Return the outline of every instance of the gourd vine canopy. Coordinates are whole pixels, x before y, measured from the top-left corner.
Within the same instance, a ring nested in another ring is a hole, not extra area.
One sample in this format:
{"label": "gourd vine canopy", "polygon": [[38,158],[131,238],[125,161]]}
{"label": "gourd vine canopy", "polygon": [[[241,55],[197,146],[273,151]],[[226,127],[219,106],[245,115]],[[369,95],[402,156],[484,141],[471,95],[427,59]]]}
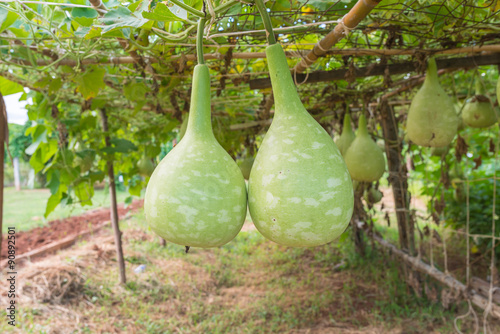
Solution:
{"label": "gourd vine canopy", "polygon": [[[95,169],[84,175],[74,167],[75,152],[89,150],[101,158],[119,160],[118,171],[133,194],[138,194],[145,183],[136,182],[137,163],[145,153],[148,158],[166,154],[164,144],[177,137],[179,128],[189,109],[193,71],[196,63],[196,23],[207,12],[204,50],[206,63],[210,70],[212,118],[215,137],[231,157],[248,156],[248,147],[258,145],[274,114],[267,63],[265,59],[266,33],[255,4],[232,0],[214,0],[204,9],[202,0],[140,1],[97,1],[75,0],[32,3],[21,1],[0,2],[0,92],[4,95],[22,93],[21,98],[28,101],[29,118],[35,122],[29,132],[37,143],[32,149],[31,164],[37,173],[43,169],[54,186],[52,206],[63,200],[67,189],[55,186],[61,182],[86,187],[82,179],[93,183],[105,177]],[[298,92],[305,109],[332,135],[340,132],[345,100],[349,102],[354,122],[363,105],[378,113],[376,99],[392,94],[395,98],[394,108],[405,108],[417,89],[402,89],[408,82],[414,87],[425,70],[426,59],[432,54],[441,70],[439,79],[447,94],[463,100],[469,96],[473,71],[462,70],[484,64],[478,70],[490,98],[494,96],[497,71],[494,65],[499,51],[500,21],[498,1],[421,1],[385,0],[379,2],[357,27],[345,30],[346,36],[315,61],[306,73],[293,73]],[[357,1],[276,0],[266,2],[277,40],[284,48],[289,67],[293,67],[355,7]],[[111,147],[105,149],[98,117],[98,109],[105,109],[110,121],[108,133],[112,138]],[[58,152],[58,142],[64,142],[60,124],[65,126],[71,148]],[[64,164],[73,166],[61,175],[53,172]],[[104,166],[100,159],[94,159],[94,166]]]}

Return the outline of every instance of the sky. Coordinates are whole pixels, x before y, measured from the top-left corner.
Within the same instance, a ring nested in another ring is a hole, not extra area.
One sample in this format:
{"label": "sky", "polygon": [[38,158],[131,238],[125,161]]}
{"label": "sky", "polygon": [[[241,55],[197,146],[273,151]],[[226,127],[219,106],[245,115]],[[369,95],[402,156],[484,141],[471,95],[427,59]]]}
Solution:
{"label": "sky", "polygon": [[25,108],[27,101],[18,101],[22,94],[23,93],[17,93],[10,95],[4,96],[4,100],[6,105],[8,121],[8,123],[13,123],[17,124],[24,125],[27,120],[28,120],[27,111]]}

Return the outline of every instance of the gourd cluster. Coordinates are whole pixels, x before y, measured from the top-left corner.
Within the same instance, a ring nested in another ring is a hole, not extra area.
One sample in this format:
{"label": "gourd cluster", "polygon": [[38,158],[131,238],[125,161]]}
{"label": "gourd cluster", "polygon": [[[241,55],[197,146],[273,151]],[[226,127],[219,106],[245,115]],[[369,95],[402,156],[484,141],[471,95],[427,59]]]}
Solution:
{"label": "gourd cluster", "polygon": [[[210,79],[208,67],[201,63],[194,68],[189,117],[183,122],[180,141],[159,164],[151,175],[145,195],[145,208],[146,218],[152,230],[169,242],[191,247],[218,247],[231,241],[241,230],[248,210],[256,227],[266,238],[283,245],[295,247],[312,247],[331,242],[343,233],[350,221],[353,211],[355,182],[374,182],[381,178],[386,168],[385,158],[382,150],[368,133],[366,115],[360,115],[356,134],[352,131],[350,115],[346,112],[342,134],[335,142],[305,109],[298,95],[281,45],[273,44],[265,48],[275,103],[274,118],[255,158],[244,159],[239,167],[217,141],[213,134],[211,122]],[[439,148],[449,146],[461,124],[454,104],[439,85],[435,60],[430,59],[425,82],[413,100],[408,114],[407,133],[410,140],[419,145]],[[462,112],[463,123],[475,127],[487,127],[498,121],[491,105],[478,84],[477,95],[464,106]],[[382,194],[372,186],[365,196],[373,203],[380,200]],[[148,175],[152,168],[146,161],[141,161],[140,170]],[[248,188],[244,182],[248,178]]]}

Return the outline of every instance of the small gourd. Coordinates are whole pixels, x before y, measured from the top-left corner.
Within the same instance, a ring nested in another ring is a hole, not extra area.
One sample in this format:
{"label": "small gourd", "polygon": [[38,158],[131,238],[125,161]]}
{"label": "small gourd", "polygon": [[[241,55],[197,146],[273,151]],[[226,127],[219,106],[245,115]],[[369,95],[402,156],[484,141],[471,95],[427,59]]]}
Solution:
{"label": "small gourd", "polygon": [[229,155],[220,145],[214,137],[211,124],[210,81],[208,66],[198,64],[194,69],[189,119],[186,132],[182,140],[165,157],[157,167],[151,177],[147,187],[144,203],[146,218],[152,230],[167,241],[182,245],[207,248],[221,246],[232,240],[239,232],[245,219],[247,198],[245,182],[239,168]]}
{"label": "small gourd", "polygon": [[251,170],[255,159],[253,158],[255,157],[251,156],[244,159],[238,161],[238,165],[242,173],[245,180],[248,180],[250,175]]}
{"label": "small gourd", "polygon": [[373,187],[368,190],[365,191],[364,198],[366,202],[371,204],[375,204],[381,201],[383,197],[383,193],[380,190]]}
{"label": "small gourd", "polygon": [[152,161],[145,156],[144,156],[138,161],[137,166],[139,174],[145,177],[150,177],[154,170],[155,169]]}
{"label": "small gourd", "polygon": [[322,245],[332,241],[341,235],[349,224],[353,210],[353,191],[352,182],[342,157],[336,145],[329,135],[305,109],[297,93],[283,49],[278,43],[266,47],[266,52],[272,87],[275,100],[275,112],[273,121],[261,145],[252,168],[249,181],[249,208],[252,219],[256,227],[266,238],[283,245],[295,247],[309,247]]}
{"label": "small gourd", "polygon": [[383,154],[378,145],[373,140],[368,133],[366,123],[366,117],[361,114],[358,124],[358,128],[355,139],[348,149],[345,156],[345,161],[352,178],[358,181],[371,182],[379,180],[385,170],[385,159]]}
{"label": "small gourd", "polygon": [[449,151],[450,147],[449,146],[446,146],[442,147],[432,147],[430,150],[431,157],[432,156],[442,157],[445,156]]}
{"label": "small gourd", "polygon": [[349,113],[346,113],[344,117],[343,124],[343,129],[342,133],[338,139],[336,140],[336,144],[342,156],[345,156],[345,154],[348,148],[354,140],[355,139],[355,135],[352,129],[351,122],[351,118]]}
{"label": "small gourd", "polygon": [[464,123],[469,126],[475,128],[486,128],[491,126],[497,122],[496,114],[492,106],[489,98],[485,96],[484,88],[481,83],[479,79],[476,79],[476,95],[469,100],[465,105],[462,111],[462,118]]}
{"label": "small gourd", "polygon": [[447,95],[440,85],[438,80],[436,63],[434,59],[428,60],[427,74],[423,84],[413,99],[409,109],[407,121],[407,132],[410,140],[417,145],[429,147],[442,147],[450,144],[454,138],[457,132],[458,122],[458,117],[453,102]]}

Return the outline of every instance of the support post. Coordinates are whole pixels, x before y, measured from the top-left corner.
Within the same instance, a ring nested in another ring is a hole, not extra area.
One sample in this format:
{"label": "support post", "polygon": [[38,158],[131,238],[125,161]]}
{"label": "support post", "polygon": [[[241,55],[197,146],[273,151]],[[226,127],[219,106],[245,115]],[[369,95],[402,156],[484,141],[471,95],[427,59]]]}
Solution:
{"label": "support post", "polygon": [[[107,160],[107,170],[109,182],[110,198],[111,202],[110,213],[111,222],[113,229],[118,261],[119,266],[120,280],[120,284],[126,284],[126,279],[125,266],[123,253],[122,242],[121,238],[122,234],[119,227],[117,204],[116,193],[116,189],[113,165],[113,160]],[[109,128],[107,115],[104,109],[101,109],[100,112],[102,123],[103,130],[105,134],[105,141],[106,147],[111,147],[111,143],[110,138],[108,132]]]}
{"label": "support post", "polygon": [[389,175],[388,180],[392,188],[394,199],[395,210],[397,219],[399,236],[400,248],[408,251],[411,255],[415,255],[414,227],[409,214],[409,209],[410,195],[408,189],[406,164],[402,154],[402,143],[399,139],[398,130],[398,121],[394,114],[393,110],[387,100],[382,100],[380,106],[381,110],[380,117],[380,122],[385,140],[385,147],[388,165]]}

